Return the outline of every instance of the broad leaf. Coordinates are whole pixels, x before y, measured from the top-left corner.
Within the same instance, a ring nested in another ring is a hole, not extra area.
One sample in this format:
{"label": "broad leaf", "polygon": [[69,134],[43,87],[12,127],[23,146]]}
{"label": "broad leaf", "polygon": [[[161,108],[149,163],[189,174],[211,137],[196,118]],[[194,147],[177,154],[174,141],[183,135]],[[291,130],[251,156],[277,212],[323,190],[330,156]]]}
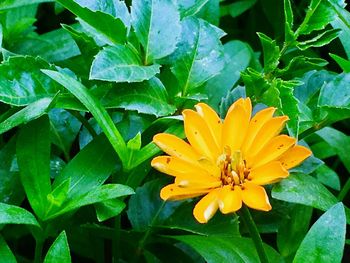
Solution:
{"label": "broad leaf", "polygon": [[28,201],[38,217],[42,219],[45,215],[48,203],[47,196],[51,191],[50,172],[50,134],[49,121],[47,116],[42,117],[29,123],[22,128],[18,136],[16,152],[18,164],[20,171],[21,182],[22,182]]}
{"label": "broad leaf", "polygon": [[54,0],[5,0],[1,3],[0,4],[0,10],[5,10],[9,9],[16,8],[28,5],[37,4],[44,2],[54,2]]}
{"label": "broad leaf", "polygon": [[19,224],[30,225],[40,227],[40,226],[33,214],[32,214],[28,211],[22,208],[17,206],[0,203],[0,224]]}
{"label": "broad leaf", "polygon": [[97,217],[99,222],[101,222],[116,216],[121,213],[126,206],[126,205],[123,201],[116,199],[110,199],[103,202],[97,203],[94,206],[96,211]]}
{"label": "broad leaf", "polygon": [[138,82],[149,79],[156,75],[159,71],[160,65],[143,66],[141,59],[135,49],[130,46],[120,45],[115,45],[113,46],[107,47],[98,53],[91,67],[90,75],[90,79],[103,80],[107,81],[120,82]]}
{"label": "broad leaf", "polygon": [[0,252],[1,258],[4,262],[11,263],[17,263],[16,259],[10,248],[8,246],[6,242],[0,234]]}
{"label": "broad leaf", "polygon": [[[137,37],[144,49],[144,64],[146,65],[157,59],[164,57],[172,53],[175,49],[181,32],[180,15],[173,1],[151,0],[135,0],[132,2],[131,15],[131,21]],[[171,23],[167,22],[171,20]]]}
{"label": "broad leaf", "polygon": [[315,171],[316,178],[323,184],[335,190],[339,191],[340,189],[340,180],[338,174],[332,169],[326,165],[325,164],[321,166]]}
{"label": "broad leaf", "polygon": [[187,17],[188,16],[192,16],[198,13],[209,1],[210,0],[199,0],[195,1],[189,0],[178,0],[177,2],[178,8],[180,12],[181,18]]}
{"label": "broad leaf", "polygon": [[67,237],[65,231],[62,231],[60,235],[58,236],[49,249],[45,257],[44,262],[45,263],[58,263],[63,262],[67,263],[71,262],[70,250],[69,247]]}
{"label": "broad leaf", "polygon": [[292,263],[315,262],[325,263],[328,262],[341,262],[345,244],[346,222],[344,207],[341,202],[333,206],[318,219],[311,228],[301,244]]}
{"label": "broad leaf", "polygon": [[[341,29],[341,33],[339,36],[339,38],[341,42],[346,53],[348,59],[350,59],[350,13],[344,8],[342,8],[342,6],[337,4],[338,1],[330,1],[330,0],[327,2],[331,3],[332,7],[333,7],[337,14],[337,15],[331,22],[332,27],[337,29]],[[339,1],[342,2],[341,0]]]}
{"label": "broad leaf", "polygon": [[253,7],[256,2],[256,0],[240,0],[242,1],[237,1],[233,3],[227,5],[223,5],[221,9],[221,16],[228,14],[232,16],[233,17],[237,17],[239,16],[248,10]]}

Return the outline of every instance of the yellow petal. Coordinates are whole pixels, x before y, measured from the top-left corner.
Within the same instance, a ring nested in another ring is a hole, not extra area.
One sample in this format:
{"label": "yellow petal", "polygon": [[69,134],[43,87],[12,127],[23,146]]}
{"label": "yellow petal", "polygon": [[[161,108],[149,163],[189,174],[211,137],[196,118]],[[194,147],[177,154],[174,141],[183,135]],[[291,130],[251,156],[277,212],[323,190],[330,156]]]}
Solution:
{"label": "yellow petal", "polygon": [[231,112],[237,104],[238,105],[239,105],[243,107],[249,114],[250,116],[252,112],[252,106],[250,98],[249,97],[247,98],[242,98],[238,99],[235,103],[232,104],[228,110],[227,114],[228,113]]}
{"label": "yellow petal", "polygon": [[160,197],[164,200],[179,200],[191,198],[203,195],[207,193],[213,189],[204,189],[188,188],[180,187],[174,184],[170,184],[162,188],[160,193]]}
{"label": "yellow petal", "polygon": [[222,124],[221,120],[215,111],[205,103],[198,103],[195,107],[198,113],[205,121],[218,147],[221,147]]}
{"label": "yellow petal", "polygon": [[243,184],[242,193],[242,199],[245,204],[249,207],[255,209],[264,211],[268,211],[272,208],[269,202],[269,199],[264,188],[261,186],[248,182],[247,182]]}
{"label": "yellow petal", "polygon": [[274,113],[276,109],[272,107],[270,107],[257,112],[255,115],[250,121],[246,137],[244,140],[242,147],[242,150],[244,157],[248,151],[249,152],[251,146],[258,133],[267,121],[271,120]]}
{"label": "yellow petal", "polygon": [[207,124],[201,116],[197,112],[190,110],[184,110],[182,114],[184,118],[184,127],[187,138],[193,148],[199,153],[209,158],[214,161],[220,154],[218,146],[216,144]]}
{"label": "yellow petal", "polygon": [[166,153],[172,156],[175,156],[181,159],[182,159],[194,162],[198,160],[200,157],[190,145],[181,139],[175,136],[175,135],[163,133],[159,133],[153,137],[153,142]]}
{"label": "yellow petal", "polygon": [[277,161],[273,161],[266,164],[262,166],[255,168],[251,170],[248,177],[251,183],[258,184],[256,185],[261,185],[270,184],[279,181],[280,179],[288,177],[289,173],[282,165],[281,162]]}
{"label": "yellow petal", "polygon": [[176,177],[175,180],[175,184],[181,187],[188,187],[201,189],[204,188],[216,188],[221,186],[222,184],[221,180],[218,178],[206,175],[190,174],[186,174],[188,175],[181,175]]}
{"label": "yellow petal", "polygon": [[242,205],[241,188],[237,186],[235,186],[233,190],[232,187],[227,185],[222,188],[219,195],[219,205],[220,211],[224,214],[231,213],[236,211],[240,209]]}
{"label": "yellow petal", "polygon": [[197,165],[194,163],[190,163],[182,159],[176,157],[170,156],[158,156],[153,159],[151,163],[152,167],[153,167],[159,171],[165,173],[169,175],[176,176],[184,175],[195,174],[199,176],[209,176],[210,174],[205,170],[200,167],[199,164]]}
{"label": "yellow petal", "polygon": [[312,153],[309,149],[303,146],[297,145],[295,145],[295,146],[291,148],[286,152],[283,154],[279,160],[281,162],[285,169],[290,169],[298,165],[311,155]]}
{"label": "yellow petal", "polygon": [[270,140],[256,156],[254,156],[252,160],[248,160],[248,166],[253,168],[261,166],[269,162],[273,161],[277,159],[295,144],[296,140],[296,139],[286,135],[279,135]]}
{"label": "yellow petal", "polygon": [[234,104],[234,106],[231,110],[227,115],[224,121],[223,127],[222,140],[223,144],[222,145],[222,149],[227,146],[231,147],[230,148],[232,153],[240,149],[248,127],[250,118],[250,113],[240,104]]}
{"label": "yellow petal", "polygon": [[283,127],[285,123],[289,118],[286,116],[279,116],[281,117],[276,117],[269,120],[261,127],[259,131],[256,135],[254,139],[246,153],[247,158],[249,158],[257,154],[270,140],[278,134],[279,134]]}
{"label": "yellow petal", "polygon": [[199,201],[196,205],[193,211],[193,214],[197,221],[201,223],[206,223],[213,217],[216,212],[218,208],[218,195],[219,191],[220,190],[216,189],[210,192]]}

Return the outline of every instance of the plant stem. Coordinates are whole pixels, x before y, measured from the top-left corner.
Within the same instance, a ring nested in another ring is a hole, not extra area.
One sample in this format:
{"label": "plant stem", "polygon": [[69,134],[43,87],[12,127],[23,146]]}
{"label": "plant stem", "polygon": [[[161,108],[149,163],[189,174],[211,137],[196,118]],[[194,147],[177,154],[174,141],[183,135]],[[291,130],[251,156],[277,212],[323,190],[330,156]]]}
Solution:
{"label": "plant stem", "polygon": [[97,134],[94,129],[91,125],[79,112],[72,110],[68,110],[68,112],[81,122],[83,125],[88,131],[92,137],[96,137],[97,135]]}
{"label": "plant stem", "polygon": [[242,218],[244,222],[247,227],[251,237],[252,238],[258,254],[260,259],[261,263],[267,263],[269,262],[264,249],[262,240],[257,228],[257,227],[247,207],[243,205],[240,211],[240,215]]}
{"label": "plant stem", "polygon": [[113,254],[113,258],[112,262],[115,263],[119,262],[120,258],[121,258],[120,251],[120,236],[121,222],[121,218],[119,214],[115,219],[114,229],[114,233],[112,241],[112,245],[113,249],[112,248]]}
{"label": "plant stem", "polygon": [[45,240],[41,237],[37,237],[36,240],[35,252],[34,261],[36,263],[41,263],[42,252],[44,241]]}

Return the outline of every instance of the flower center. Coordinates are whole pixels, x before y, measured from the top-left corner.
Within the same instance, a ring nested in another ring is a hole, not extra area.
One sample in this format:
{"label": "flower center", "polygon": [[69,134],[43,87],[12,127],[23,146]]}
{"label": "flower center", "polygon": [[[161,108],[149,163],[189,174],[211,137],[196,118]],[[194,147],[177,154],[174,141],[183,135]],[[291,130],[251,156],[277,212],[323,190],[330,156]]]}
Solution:
{"label": "flower center", "polygon": [[224,154],[220,155],[217,161],[217,164],[221,171],[221,180],[224,185],[232,185],[230,186],[238,185],[242,185],[248,177],[250,171],[246,167],[245,162],[240,151],[236,151],[232,154],[229,146],[224,147]]}

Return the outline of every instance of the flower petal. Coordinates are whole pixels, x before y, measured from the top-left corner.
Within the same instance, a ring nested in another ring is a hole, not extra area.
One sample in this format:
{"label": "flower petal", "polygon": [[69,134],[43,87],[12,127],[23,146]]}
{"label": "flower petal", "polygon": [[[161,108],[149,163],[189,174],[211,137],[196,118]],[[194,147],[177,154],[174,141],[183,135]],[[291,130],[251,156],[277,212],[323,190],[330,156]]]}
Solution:
{"label": "flower petal", "polygon": [[252,112],[252,106],[250,98],[249,97],[247,98],[241,98],[236,101],[232,104],[228,110],[227,114],[233,110],[236,105],[241,105],[249,114],[250,116]]}
{"label": "flower petal", "polygon": [[221,180],[218,178],[206,175],[190,174],[186,174],[188,175],[181,175],[176,177],[175,180],[175,184],[181,187],[188,187],[201,189],[206,188],[216,188],[221,186],[222,184]]}
{"label": "flower petal", "polygon": [[211,189],[204,189],[188,188],[180,187],[174,184],[170,184],[162,188],[160,192],[160,197],[164,200],[179,200],[191,198],[203,195],[213,190]]}
{"label": "flower petal", "polygon": [[302,162],[312,154],[311,150],[303,146],[297,145],[295,145],[295,146],[291,148],[286,152],[283,154],[279,160],[285,168],[286,169],[290,169],[298,165]]}
{"label": "flower petal", "polygon": [[255,155],[252,159],[248,160],[247,159],[248,164],[248,168],[249,167],[253,168],[261,166],[269,162],[273,161],[277,159],[295,144],[296,140],[296,139],[286,135],[279,135],[270,140],[257,155]]}
{"label": "flower petal", "polygon": [[251,157],[255,155],[274,137],[281,131],[285,123],[289,118],[286,116],[279,116],[281,117],[276,117],[269,120],[261,127],[259,131],[256,135],[254,139],[246,153],[247,156],[245,158],[249,159]]}
{"label": "flower petal", "polygon": [[215,111],[205,103],[198,103],[195,107],[198,113],[205,121],[218,147],[221,147],[222,124],[221,120]]}
{"label": "flower petal", "polygon": [[190,145],[181,139],[175,136],[175,135],[165,133],[161,133],[156,135],[153,137],[153,142],[166,153],[172,156],[175,156],[181,159],[182,159],[194,162],[198,160],[200,157]]}
{"label": "flower petal", "polygon": [[210,192],[199,201],[196,205],[193,211],[193,214],[197,221],[201,223],[206,223],[213,217],[216,212],[218,208],[218,199],[219,189],[215,189]]}
{"label": "flower petal", "polygon": [[215,162],[219,154],[219,149],[215,142],[210,130],[207,124],[201,116],[197,112],[190,110],[184,110],[182,114],[184,118],[184,125],[186,136],[192,147],[199,153],[209,158]]}
{"label": "flower petal", "polygon": [[274,161],[266,164],[262,166],[252,169],[249,174],[248,178],[250,182],[258,185],[262,185],[269,184],[279,181],[280,179],[288,177],[289,173],[282,165],[280,161]]}
{"label": "flower petal", "polygon": [[251,120],[249,124],[248,130],[242,146],[242,151],[244,156],[249,151],[252,145],[252,144],[258,133],[267,121],[271,120],[274,113],[276,109],[272,107],[270,107],[257,112],[255,115]]}
{"label": "flower petal", "polygon": [[234,104],[234,107],[228,113],[224,121],[222,135],[222,149],[229,146],[232,153],[240,149],[246,134],[248,128],[250,117],[250,112],[245,109],[241,104]]}
{"label": "flower petal", "polygon": [[247,182],[243,184],[242,193],[242,199],[245,204],[249,207],[255,209],[264,211],[268,211],[272,208],[269,202],[269,199],[264,188],[261,186],[248,182]]}
{"label": "flower petal", "polygon": [[234,187],[234,189],[227,185],[222,188],[219,195],[219,205],[220,211],[224,214],[231,213],[236,211],[240,209],[242,205],[241,188],[237,186]]}
{"label": "flower petal", "polygon": [[159,171],[173,176],[178,176],[191,174],[195,174],[199,176],[210,176],[210,174],[205,170],[200,167],[199,164],[197,165],[194,163],[190,163],[182,159],[176,157],[170,156],[158,156],[153,159],[151,163],[152,167],[153,167]]}

